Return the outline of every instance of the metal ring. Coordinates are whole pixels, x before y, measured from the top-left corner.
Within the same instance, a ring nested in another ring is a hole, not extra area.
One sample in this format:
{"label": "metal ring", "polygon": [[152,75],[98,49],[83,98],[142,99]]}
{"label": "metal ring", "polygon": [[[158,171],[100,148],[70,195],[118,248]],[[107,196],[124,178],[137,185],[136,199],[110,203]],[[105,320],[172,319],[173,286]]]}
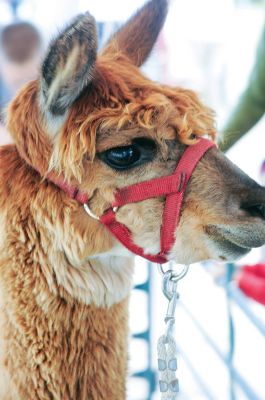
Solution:
{"label": "metal ring", "polygon": [[161,275],[163,276],[169,272],[171,272],[171,275],[170,280],[176,282],[177,282],[183,278],[184,278],[187,273],[189,269],[189,265],[184,265],[182,271],[179,273],[177,273],[177,271],[173,269],[169,269],[166,271],[165,272],[161,264],[158,264],[158,269]]}
{"label": "metal ring", "polygon": [[84,205],[84,208],[87,214],[91,217],[96,220],[99,220],[100,218],[92,212],[88,204],[86,202]]}
{"label": "metal ring", "polygon": [[[88,203],[86,203],[83,205],[86,212],[89,216],[96,220],[100,220],[100,217],[99,217],[91,211],[90,207],[89,207]],[[112,208],[113,212],[116,213],[120,207],[116,206]]]}

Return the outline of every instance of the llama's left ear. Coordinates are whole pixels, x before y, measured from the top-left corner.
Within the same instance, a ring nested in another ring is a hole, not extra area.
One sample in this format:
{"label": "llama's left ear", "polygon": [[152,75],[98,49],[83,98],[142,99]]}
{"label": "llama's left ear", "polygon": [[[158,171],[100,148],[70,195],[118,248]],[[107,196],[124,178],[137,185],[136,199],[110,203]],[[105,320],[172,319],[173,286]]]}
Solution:
{"label": "llama's left ear", "polygon": [[93,68],[95,63],[97,50],[97,41],[96,26],[94,18],[88,13],[75,18],[71,24],[52,42],[42,66],[41,87],[41,103],[45,111],[49,111],[54,116],[63,116],[69,108],[78,97],[82,91],[91,81],[93,77]]}
{"label": "llama's left ear", "polygon": [[141,66],[149,55],[158,36],[158,35],[164,24],[168,9],[168,4],[169,0],[150,0],[112,37],[103,50],[101,54],[113,54],[121,51],[123,53],[137,66]]}

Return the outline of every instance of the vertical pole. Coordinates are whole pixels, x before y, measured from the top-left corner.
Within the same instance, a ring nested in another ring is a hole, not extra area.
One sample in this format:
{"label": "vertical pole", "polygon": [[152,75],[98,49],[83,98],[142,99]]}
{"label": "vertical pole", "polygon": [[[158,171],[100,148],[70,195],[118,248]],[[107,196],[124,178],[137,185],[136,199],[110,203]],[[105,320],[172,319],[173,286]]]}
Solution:
{"label": "vertical pole", "polygon": [[10,7],[12,11],[13,19],[16,20],[17,18],[17,14],[18,6],[20,5],[21,1],[22,0],[10,0]]}
{"label": "vertical pole", "polygon": [[230,386],[229,389],[230,394],[229,396],[230,400],[234,400],[236,399],[235,394],[234,383],[233,362],[235,346],[235,329],[232,312],[230,295],[229,294],[229,286],[233,276],[234,270],[234,264],[230,263],[225,267],[227,268],[226,275],[226,282],[225,286],[227,306],[228,326],[229,345],[228,352],[228,356],[227,360],[228,360]]}

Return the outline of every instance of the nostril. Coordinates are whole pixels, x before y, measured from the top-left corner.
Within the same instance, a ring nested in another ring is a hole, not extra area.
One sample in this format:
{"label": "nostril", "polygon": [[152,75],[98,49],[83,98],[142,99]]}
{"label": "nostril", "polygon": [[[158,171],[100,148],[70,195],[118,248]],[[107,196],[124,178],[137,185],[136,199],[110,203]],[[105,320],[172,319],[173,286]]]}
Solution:
{"label": "nostril", "polygon": [[243,209],[249,213],[247,214],[249,214],[254,217],[258,217],[264,219],[265,221],[265,204],[254,204],[250,205],[243,205],[242,208]]}

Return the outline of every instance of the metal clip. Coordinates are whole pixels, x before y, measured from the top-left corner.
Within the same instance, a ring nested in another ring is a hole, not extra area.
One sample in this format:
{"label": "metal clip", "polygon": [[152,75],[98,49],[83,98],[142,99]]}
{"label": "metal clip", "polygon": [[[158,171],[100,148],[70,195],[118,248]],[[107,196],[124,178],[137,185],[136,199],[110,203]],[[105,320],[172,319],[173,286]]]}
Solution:
{"label": "metal clip", "polygon": [[184,267],[179,274],[175,270],[171,269],[165,272],[160,264],[159,270],[162,275],[162,291],[168,301],[168,305],[166,314],[164,320],[166,324],[166,333],[159,338],[157,347],[158,353],[158,364],[159,386],[162,400],[176,400],[177,393],[179,390],[179,383],[176,375],[177,367],[177,350],[173,332],[175,321],[175,314],[178,298],[179,300],[179,295],[177,291],[177,287],[178,281],[184,277],[188,270],[189,266],[184,266]]}
{"label": "metal clip", "polygon": [[[176,270],[171,268],[165,272],[162,265],[161,264],[157,264],[158,270],[161,275],[164,276],[166,273],[171,272],[171,280],[174,281],[178,281],[185,277],[189,269],[189,265],[186,265],[182,266],[182,270],[179,272]],[[170,262],[171,265],[174,263]]]}
{"label": "metal clip", "polygon": [[163,293],[168,300],[168,304],[167,311],[166,315],[164,319],[165,322],[167,327],[166,332],[166,337],[168,340],[168,336],[172,334],[175,322],[175,313],[177,302],[177,301],[179,297],[177,290],[177,281],[173,281],[172,278],[173,275],[171,269],[164,274],[162,282],[162,287]]}

